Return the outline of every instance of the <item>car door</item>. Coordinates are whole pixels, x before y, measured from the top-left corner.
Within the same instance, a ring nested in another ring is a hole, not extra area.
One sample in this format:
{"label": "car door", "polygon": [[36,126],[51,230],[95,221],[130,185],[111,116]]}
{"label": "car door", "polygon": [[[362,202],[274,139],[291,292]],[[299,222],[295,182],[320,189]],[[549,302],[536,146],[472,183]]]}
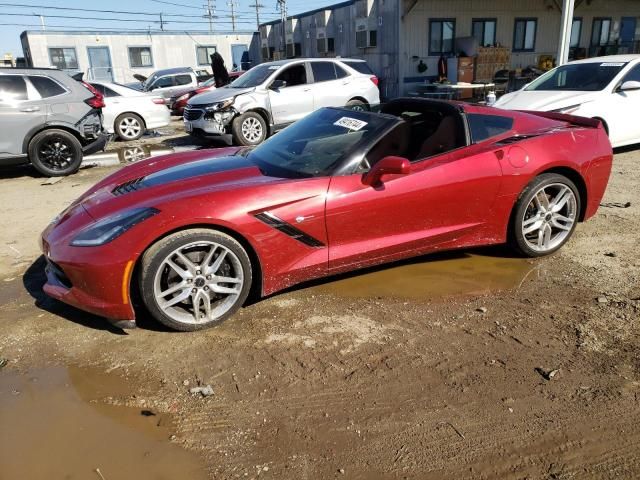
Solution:
{"label": "car door", "polygon": [[640,111],[640,90],[628,90],[622,91],[618,88],[627,81],[633,81],[640,82],[640,63],[636,63],[622,78],[622,79],[616,87],[607,104],[601,106],[608,110],[607,115],[603,115],[608,123],[610,134],[610,140],[615,145],[640,142],[640,124],[637,119],[637,112]]}
{"label": "car door", "polygon": [[[313,99],[311,92],[311,87],[308,81],[309,77],[306,62],[301,62],[282,68],[271,82],[268,89],[268,93],[274,125],[285,125],[296,121],[302,118],[314,110]],[[286,82],[286,86],[282,87],[275,87],[272,83],[279,80]]]}
{"label": "car door", "polygon": [[29,133],[38,129],[45,123],[47,114],[46,105],[36,90],[24,76],[15,74],[0,74],[0,132],[0,154],[18,155],[24,153],[23,148],[24,139]]}
{"label": "car door", "polygon": [[[329,269],[334,272],[416,255],[443,248],[449,243],[481,244],[488,236],[487,232],[493,206],[500,187],[501,171],[498,159],[492,150],[472,145],[432,156],[412,163],[410,173],[406,175],[388,175],[383,178],[383,184],[376,188],[363,184],[361,172],[332,178],[327,197],[326,220],[329,244]],[[398,150],[391,141],[383,151],[376,154],[378,160],[385,155],[398,155]]]}
{"label": "car door", "polygon": [[165,93],[175,86],[175,75],[165,75],[156,79],[150,86],[148,90],[153,92],[159,95],[166,96]]}
{"label": "car door", "polygon": [[314,105],[314,109],[325,107],[340,107],[345,105],[351,97],[347,98],[349,90],[345,87],[349,82],[346,71],[334,62],[326,61],[309,61],[313,77],[312,89]]}

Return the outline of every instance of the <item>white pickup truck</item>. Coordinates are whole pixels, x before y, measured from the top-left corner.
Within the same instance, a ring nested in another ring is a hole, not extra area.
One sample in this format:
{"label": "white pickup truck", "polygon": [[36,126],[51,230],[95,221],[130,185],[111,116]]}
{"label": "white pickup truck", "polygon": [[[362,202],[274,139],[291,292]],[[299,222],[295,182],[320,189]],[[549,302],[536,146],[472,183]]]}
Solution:
{"label": "white pickup truck", "polygon": [[196,88],[201,83],[212,77],[206,70],[195,70],[190,67],[180,67],[176,68],[157,70],[148,77],[137,75],[133,76],[140,81],[136,82],[127,85],[128,87],[143,91],[152,91],[156,94],[168,99],[179,90],[184,90],[190,87]]}

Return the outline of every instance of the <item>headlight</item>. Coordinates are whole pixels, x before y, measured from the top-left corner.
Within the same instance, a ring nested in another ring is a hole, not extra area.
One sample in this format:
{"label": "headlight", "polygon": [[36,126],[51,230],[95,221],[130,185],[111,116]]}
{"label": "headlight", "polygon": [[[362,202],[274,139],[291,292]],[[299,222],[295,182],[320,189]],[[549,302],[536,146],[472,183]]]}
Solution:
{"label": "headlight", "polygon": [[72,240],[71,246],[87,247],[102,245],[111,241],[118,237],[137,224],[159,213],[159,210],[152,208],[135,208],[103,219],[91,225]]}
{"label": "headlight", "polygon": [[206,111],[216,111],[223,110],[233,105],[235,98],[231,98],[217,103],[205,108]]}
{"label": "headlight", "polygon": [[582,104],[577,104],[573,105],[557,109],[551,110],[551,112],[558,113],[569,114],[574,112],[580,108]]}

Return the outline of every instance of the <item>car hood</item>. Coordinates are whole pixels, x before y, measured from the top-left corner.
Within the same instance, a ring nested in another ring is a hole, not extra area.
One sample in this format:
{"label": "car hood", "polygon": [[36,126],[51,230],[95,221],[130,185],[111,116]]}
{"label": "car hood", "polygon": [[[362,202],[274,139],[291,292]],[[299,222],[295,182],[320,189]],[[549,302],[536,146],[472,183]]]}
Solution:
{"label": "car hood", "polygon": [[106,178],[77,200],[92,217],[97,220],[118,211],[139,206],[157,206],[174,200],[179,197],[194,196],[265,184],[286,182],[287,179],[266,176],[247,156],[244,148],[226,148],[225,149],[193,151],[151,158],[126,167]]}
{"label": "car hood", "polygon": [[566,91],[520,90],[503,96],[495,103],[495,107],[512,110],[524,110],[547,111],[559,109],[591,101],[597,96],[598,92],[572,91]]}
{"label": "car hood", "polygon": [[199,94],[194,97],[187,103],[192,106],[201,105],[208,105],[219,102],[253,91],[254,87],[244,88],[235,88],[224,87]]}

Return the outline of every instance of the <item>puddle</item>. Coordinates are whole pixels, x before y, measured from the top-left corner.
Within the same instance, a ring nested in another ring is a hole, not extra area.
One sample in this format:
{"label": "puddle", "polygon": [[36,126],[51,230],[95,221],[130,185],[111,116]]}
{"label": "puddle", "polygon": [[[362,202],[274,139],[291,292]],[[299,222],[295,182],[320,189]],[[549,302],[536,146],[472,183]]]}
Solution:
{"label": "puddle", "polygon": [[381,297],[418,298],[426,299],[445,296],[481,294],[518,287],[533,270],[535,266],[532,262],[524,259],[467,253],[463,254],[450,254],[424,257],[417,261],[354,275],[311,288],[320,293],[328,293],[343,297]]}
{"label": "puddle", "polygon": [[7,371],[6,366],[0,375],[0,479],[43,479],[150,480],[186,478],[204,480],[206,476],[197,456],[168,441],[172,433],[171,418],[162,414],[143,416],[140,409],[106,404],[99,399],[131,394],[125,382],[116,376],[84,368],[50,368],[35,370],[22,374]]}
{"label": "puddle", "polygon": [[110,150],[93,154],[84,158],[82,166],[99,166],[104,167],[132,163],[146,158],[169,154],[175,152],[192,150],[198,148],[197,146],[169,147],[162,145],[156,145],[152,144],[148,145],[121,147],[115,150]]}

